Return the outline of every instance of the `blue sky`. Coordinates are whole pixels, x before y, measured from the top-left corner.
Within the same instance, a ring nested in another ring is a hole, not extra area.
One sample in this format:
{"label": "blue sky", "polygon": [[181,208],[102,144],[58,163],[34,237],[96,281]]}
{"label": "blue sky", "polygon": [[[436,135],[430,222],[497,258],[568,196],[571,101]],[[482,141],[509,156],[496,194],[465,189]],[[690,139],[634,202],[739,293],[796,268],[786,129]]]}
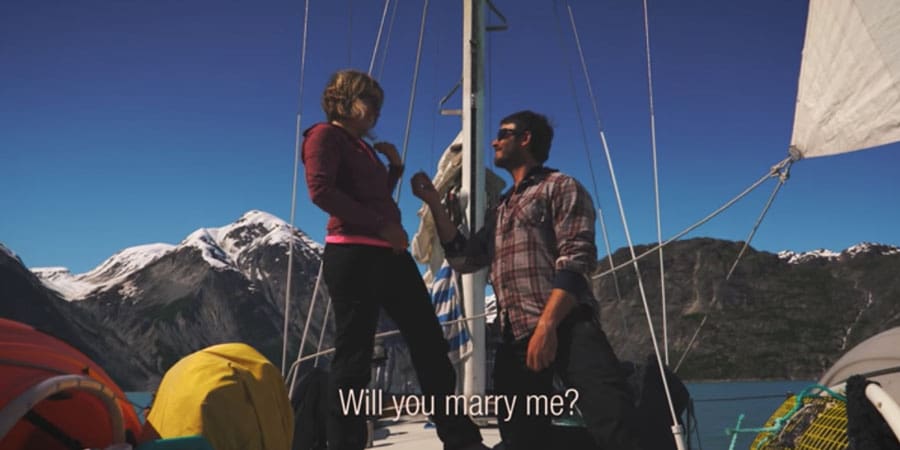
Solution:
{"label": "blue sky", "polygon": [[[9,1],[0,5],[0,241],[32,267],[66,266],[76,273],[87,271],[125,247],[157,242],[177,243],[197,228],[223,226],[253,208],[289,219],[296,115],[301,111],[303,128],[323,119],[317,100],[329,74],[338,68],[368,68],[384,2],[369,0],[312,1],[303,103],[298,105],[303,2],[171,1]],[[752,183],[785,156],[790,137],[807,1],[715,2],[688,0],[676,2],[649,1],[663,230],[668,237],[695,222]],[[496,0],[511,29],[489,35],[488,136],[506,113],[527,108],[546,113],[558,127],[549,165],[571,173],[593,190],[582,135],[586,135],[603,210],[614,249],[626,244],[566,15],[560,40],[552,1]],[[799,162],[754,239],[754,248],[770,251],[827,248],[839,250],[864,240],[897,245],[900,148],[894,146]],[[635,244],[656,241],[645,58],[640,2],[571,0]],[[407,174],[430,169],[460,126],[459,118],[438,116],[436,102],[460,79],[460,1],[431,1],[410,137]],[[375,134],[400,146],[404,134],[422,2],[401,1],[380,76],[388,98]],[[721,217],[690,235],[739,240],[746,238],[774,185],[770,182]],[[295,225],[321,242],[326,216],[311,204],[301,177]],[[401,201],[406,229],[414,233],[418,206],[405,185]],[[576,95],[585,121],[583,132],[576,114]],[[568,74],[571,69],[577,94],[573,96]],[[460,107],[458,93],[448,107]]]}

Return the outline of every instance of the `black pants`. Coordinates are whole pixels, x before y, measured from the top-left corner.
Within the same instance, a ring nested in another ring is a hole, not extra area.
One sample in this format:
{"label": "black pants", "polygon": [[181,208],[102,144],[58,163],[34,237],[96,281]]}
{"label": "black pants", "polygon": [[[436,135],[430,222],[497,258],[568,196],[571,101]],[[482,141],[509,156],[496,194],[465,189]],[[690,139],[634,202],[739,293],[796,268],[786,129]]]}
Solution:
{"label": "black pants", "polygon": [[[589,308],[578,307],[557,327],[558,346],[556,359],[551,367],[538,372],[531,371],[525,364],[529,338],[514,341],[507,325],[503,341],[497,349],[494,372],[494,386],[498,393],[517,397],[516,407],[510,421],[499,418],[499,427],[506,450],[542,450],[559,448],[556,439],[559,435],[551,424],[551,416],[527,411],[527,395],[561,395],[566,392],[553,392],[553,375],[558,376],[567,388],[575,388],[579,395],[576,405],[581,411],[592,444],[589,448],[608,450],[626,450],[639,449],[633,430],[634,408],[632,399],[616,357],[599,323]],[[568,410],[570,395],[564,403]]]}
{"label": "black pants", "polygon": [[409,253],[395,254],[389,249],[360,245],[328,245],[324,249],[323,274],[331,298],[336,328],[335,351],[331,365],[333,403],[328,426],[329,450],[363,449],[366,442],[365,415],[344,414],[340,406],[339,389],[347,392],[366,388],[370,380],[374,336],[378,320],[379,306],[383,308],[397,325],[410,350],[411,359],[424,395],[433,395],[435,399],[435,414],[432,418],[436,425],[438,435],[448,450],[481,441],[480,431],[467,416],[447,416],[444,412],[444,396],[453,393],[455,388],[455,373],[447,355],[449,348],[436,317],[428,293],[414,261]]}

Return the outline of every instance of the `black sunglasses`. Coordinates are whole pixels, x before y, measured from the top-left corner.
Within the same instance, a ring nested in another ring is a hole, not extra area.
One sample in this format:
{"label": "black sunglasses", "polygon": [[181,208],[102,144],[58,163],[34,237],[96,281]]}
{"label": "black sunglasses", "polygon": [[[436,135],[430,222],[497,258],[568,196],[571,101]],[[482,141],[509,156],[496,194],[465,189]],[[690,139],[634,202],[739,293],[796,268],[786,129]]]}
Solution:
{"label": "black sunglasses", "polygon": [[504,128],[500,128],[497,133],[496,140],[503,140],[511,136],[519,136],[524,132],[519,130]]}

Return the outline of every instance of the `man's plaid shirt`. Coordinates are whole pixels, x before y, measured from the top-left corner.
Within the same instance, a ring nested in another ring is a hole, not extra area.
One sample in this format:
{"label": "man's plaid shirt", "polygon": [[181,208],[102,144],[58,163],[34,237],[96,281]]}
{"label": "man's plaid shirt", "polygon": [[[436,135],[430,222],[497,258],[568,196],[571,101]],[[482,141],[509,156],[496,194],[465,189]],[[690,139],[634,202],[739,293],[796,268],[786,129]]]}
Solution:
{"label": "man's plaid shirt", "polygon": [[506,326],[504,317],[508,318],[514,336],[517,340],[529,337],[536,326],[552,289],[561,288],[573,294],[578,302],[586,304],[596,311],[596,305],[589,282],[597,263],[594,226],[595,214],[593,203],[589,194],[575,179],[552,169],[539,167],[532,170],[518,186],[504,194],[496,208],[487,214],[484,227],[471,238],[467,238],[460,232],[452,242],[443,244],[448,261],[459,272],[472,272],[490,264],[492,286],[497,295],[502,327]]}

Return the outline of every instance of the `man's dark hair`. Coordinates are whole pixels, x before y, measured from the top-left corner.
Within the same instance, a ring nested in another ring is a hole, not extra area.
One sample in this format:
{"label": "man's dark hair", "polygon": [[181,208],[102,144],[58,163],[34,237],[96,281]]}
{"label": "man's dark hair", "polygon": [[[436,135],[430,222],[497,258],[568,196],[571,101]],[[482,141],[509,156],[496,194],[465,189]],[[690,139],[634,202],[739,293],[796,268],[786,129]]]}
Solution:
{"label": "man's dark hair", "polygon": [[543,164],[548,158],[554,132],[552,126],[546,116],[534,112],[529,110],[524,110],[509,115],[501,120],[501,124],[514,124],[517,131],[529,131],[531,135],[531,144],[529,148],[531,154],[537,162]]}

